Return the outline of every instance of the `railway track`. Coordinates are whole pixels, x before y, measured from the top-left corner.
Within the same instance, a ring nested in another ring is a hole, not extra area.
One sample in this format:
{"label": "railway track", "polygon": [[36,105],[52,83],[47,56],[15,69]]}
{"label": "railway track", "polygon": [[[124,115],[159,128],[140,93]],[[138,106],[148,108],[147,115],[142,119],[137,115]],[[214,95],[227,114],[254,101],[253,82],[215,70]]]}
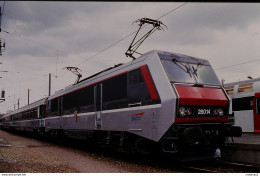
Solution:
{"label": "railway track", "polygon": [[187,166],[183,165],[179,167],[182,168],[184,170],[189,172],[189,171],[193,173],[219,173],[217,172],[216,171],[203,168],[197,167]]}
{"label": "railway track", "polygon": [[82,151],[90,152],[98,156],[102,156],[107,157],[120,162],[135,163],[139,165],[147,166],[151,166],[155,168],[161,168],[169,170],[169,172],[190,173],[260,173],[260,166],[253,165],[242,163],[229,162],[225,161],[208,160],[204,161],[184,162],[180,162],[176,160],[171,157],[163,157],[159,154],[155,155],[133,155],[116,151],[111,149],[93,145],[92,147],[87,143],[82,144],[81,142],[76,140],[76,141],[69,143],[62,143],[62,147],[63,146],[76,148]]}
{"label": "railway track", "polygon": [[199,162],[192,163],[186,164],[184,164],[183,168],[186,168],[192,171],[197,172],[219,173],[259,173],[260,171],[260,166],[252,165],[251,164],[239,163],[224,161],[203,161]]}
{"label": "railway track", "polygon": [[259,173],[260,171],[260,166],[250,164],[240,163],[230,162],[224,161],[220,161],[215,163],[221,166],[231,167],[235,169],[238,169],[242,171],[249,172]]}
{"label": "railway track", "polygon": [[[117,152],[108,148],[93,145],[93,146],[88,143],[81,141],[75,140],[71,140],[73,141],[54,142],[61,147],[65,147],[77,149],[84,152],[91,153],[98,157],[104,158],[108,158],[112,161],[113,160],[117,162],[129,163],[131,165],[135,164],[143,166],[150,166],[154,168],[162,169],[166,169],[170,172],[187,173],[260,173],[260,166],[242,163],[229,162],[225,161],[216,161],[212,160],[191,162],[181,162],[176,160],[172,157],[168,157],[167,155],[163,156],[161,154],[153,155],[134,155],[123,153]],[[42,145],[38,146],[34,145],[23,145],[19,146],[0,143],[0,147],[20,148],[23,147],[45,147],[49,145],[48,142],[53,144],[53,141],[48,141],[44,140],[48,143],[47,144]],[[23,135],[27,137],[32,137],[29,135]]]}

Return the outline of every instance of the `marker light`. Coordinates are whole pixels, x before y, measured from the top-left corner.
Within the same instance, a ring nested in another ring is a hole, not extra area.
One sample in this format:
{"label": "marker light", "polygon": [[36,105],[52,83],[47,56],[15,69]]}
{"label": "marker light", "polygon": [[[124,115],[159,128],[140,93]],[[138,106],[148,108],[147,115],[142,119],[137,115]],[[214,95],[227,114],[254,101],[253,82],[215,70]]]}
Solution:
{"label": "marker light", "polygon": [[188,115],[192,115],[192,110],[189,108],[186,109],[186,114]]}
{"label": "marker light", "polygon": [[217,108],[219,109],[214,109],[213,111],[213,115],[218,116],[223,116],[224,114],[224,110],[221,108]]}
{"label": "marker light", "polygon": [[218,109],[214,109],[213,111],[213,115],[217,116],[219,114]]}

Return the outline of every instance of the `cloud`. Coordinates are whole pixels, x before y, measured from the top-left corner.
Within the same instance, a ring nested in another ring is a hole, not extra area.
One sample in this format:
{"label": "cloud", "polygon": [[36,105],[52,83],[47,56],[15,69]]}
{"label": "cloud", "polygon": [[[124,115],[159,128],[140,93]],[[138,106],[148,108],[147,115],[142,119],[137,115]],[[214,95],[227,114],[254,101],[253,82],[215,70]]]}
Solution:
{"label": "cloud", "polygon": [[[5,38],[6,44],[6,51],[0,59],[4,64],[0,65],[0,69],[20,72],[4,74],[1,81],[0,89],[5,88],[7,96],[19,98],[23,96],[22,101],[26,105],[26,92],[29,87],[32,91],[32,99],[36,100],[47,94],[48,84],[48,74],[54,75],[58,74],[58,78],[52,77],[52,92],[62,89],[76,80],[76,76],[62,68],[69,66],[77,66],[82,70],[83,78],[121,62],[127,62],[131,60],[124,55],[134,35],[92,58],[96,54],[139,28],[137,23],[132,24],[135,20],[146,17],[155,19],[184,3],[136,2],[53,2],[49,1],[33,2],[8,1],[6,3],[2,29],[7,30],[11,34],[1,33],[1,37]],[[214,68],[217,68],[259,58],[260,4],[247,3],[190,3],[160,19],[169,28],[164,31],[157,31],[142,44],[138,51],[142,53],[155,49],[185,54],[210,60]],[[256,64],[241,67],[216,71],[220,79],[234,80],[251,72],[255,78],[259,74]],[[9,107],[13,108],[13,98],[5,105],[0,103],[0,111],[6,111]]]}
{"label": "cloud", "polygon": [[230,28],[237,28],[241,30],[245,30],[251,23],[255,21],[259,21],[260,17],[260,6],[257,4],[252,4],[226,3],[189,3],[182,9],[179,10],[182,12],[178,12],[173,15],[166,16],[164,20],[168,26],[172,33],[175,40],[171,41],[182,45],[193,44],[205,44],[214,42],[214,38],[212,36],[212,32],[217,31],[224,31]]}

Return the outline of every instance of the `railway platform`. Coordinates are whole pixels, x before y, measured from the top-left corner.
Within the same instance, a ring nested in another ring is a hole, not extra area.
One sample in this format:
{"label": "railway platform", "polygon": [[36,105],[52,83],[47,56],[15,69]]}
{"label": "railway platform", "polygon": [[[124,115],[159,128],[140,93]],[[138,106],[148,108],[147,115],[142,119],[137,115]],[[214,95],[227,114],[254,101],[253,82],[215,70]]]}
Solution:
{"label": "railway platform", "polygon": [[251,145],[249,144],[257,145],[257,143],[260,147],[260,133],[244,133],[243,132],[242,137],[235,137],[233,138],[235,143],[238,144],[246,144]]}
{"label": "railway platform", "polygon": [[235,137],[233,138],[234,142],[234,147],[229,151],[223,151],[223,159],[231,160],[233,161],[242,162],[260,165],[260,134],[252,133],[244,133],[243,132],[242,137]]}

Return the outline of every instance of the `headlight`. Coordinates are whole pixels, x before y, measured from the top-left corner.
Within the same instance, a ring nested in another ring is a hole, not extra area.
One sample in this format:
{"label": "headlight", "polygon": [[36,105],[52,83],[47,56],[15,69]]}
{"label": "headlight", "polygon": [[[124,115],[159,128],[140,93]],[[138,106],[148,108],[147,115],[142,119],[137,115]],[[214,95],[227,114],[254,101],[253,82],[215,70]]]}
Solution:
{"label": "headlight", "polygon": [[191,108],[187,108],[181,107],[179,109],[179,114],[182,118],[183,117],[187,115],[188,116],[192,115],[192,111]]}
{"label": "headlight", "polygon": [[213,111],[213,115],[218,116],[224,116],[224,110],[221,108],[217,108],[219,109],[214,109]]}
{"label": "headlight", "polygon": [[224,113],[223,109],[219,108],[218,110],[219,114],[219,116],[223,116],[224,114]]}
{"label": "headlight", "polygon": [[186,111],[184,107],[180,107],[179,110],[179,115],[183,117],[186,115]]}

